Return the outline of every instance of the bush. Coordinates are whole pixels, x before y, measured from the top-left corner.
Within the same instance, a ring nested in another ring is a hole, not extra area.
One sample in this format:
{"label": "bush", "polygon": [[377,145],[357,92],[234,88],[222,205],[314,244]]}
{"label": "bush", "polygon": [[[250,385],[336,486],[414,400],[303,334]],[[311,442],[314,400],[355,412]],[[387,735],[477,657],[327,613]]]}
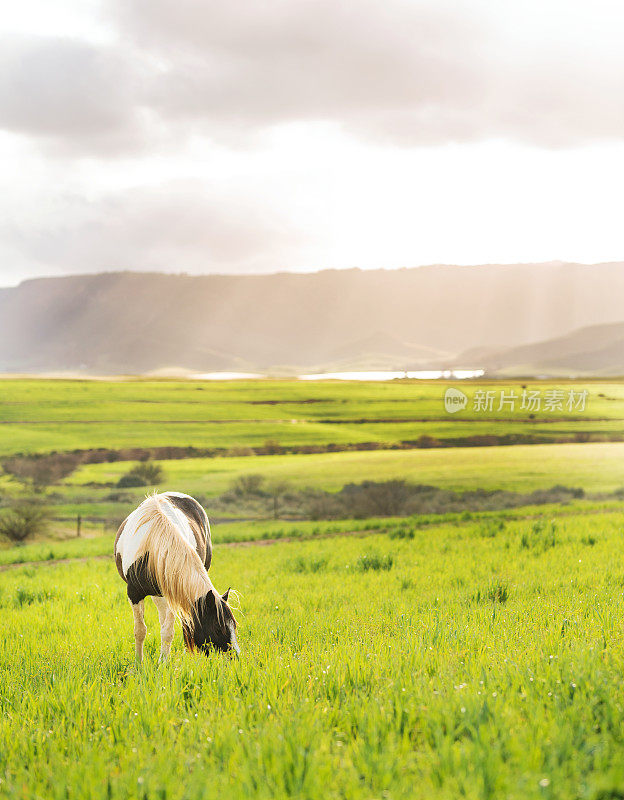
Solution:
{"label": "bush", "polygon": [[265,455],[275,455],[282,454],[285,450],[279,442],[275,440],[266,440],[262,446],[257,449],[258,454]]}
{"label": "bush", "polygon": [[[525,494],[500,490],[477,490],[458,492],[422,484],[409,484],[402,480],[391,480],[384,482],[366,481],[356,484],[347,484],[338,492],[329,493],[315,492],[306,505],[301,495],[301,505],[307,508],[308,515],[313,519],[350,518],[364,519],[373,516],[398,516],[461,513],[464,521],[473,520],[475,512],[503,510],[526,505],[566,503],[583,496],[583,489],[558,486]],[[482,534],[486,536],[494,536],[499,532],[492,527]]]}
{"label": "bush", "polygon": [[0,518],[0,535],[15,543],[23,542],[29,537],[45,532],[49,522],[49,509],[33,500],[29,501],[21,501],[5,512]]}
{"label": "bush", "polygon": [[338,518],[342,516],[348,515],[348,510],[344,509],[338,499],[334,496],[328,493],[323,493],[313,497],[309,504],[308,515],[312,520],[317,520]]}
{"label": "bush", "polygon": [[232,491],[238,496],[254,495],[258,496],[263,494],[263,487],[265,479],[263,475],[257,474],[240,475],[232,485]]}
{"label": "bush", "polygon": [[153,486],[161,483],[164,477],[163,471],[160,465],[154,462],[146,461],[138,464],[127,473],[121,477],[117,484],[117,488],[129,488],[136,487]]}
{"label": "bush", "polygon": [[122,476],[116,485],[120,488],[127,488],[144,487],[149,485],[149,482],[139,475],[135,474],[132,470],[130,472]]}
{"label": "bush", "polygon": [[[366,519],[376,516],[425,516],[452,513],[461,514],[461,521],[471,521],[479,512],[504,510],[528,505],[549,504],[565,504],[582,497],[582,489],[558,486],[525,494],[503,490],[487,490],[481,489],[459,492],[423,484],[410,484],[402,480],[392,480],[384,482],[367,481],[347,484],[339,491],[324,491],[317,489],[296,490],[282,484],[275,485],[266,482],[262,475],[241,475],[221,497],[221,502],[228,505],[238,502],[254,503],[255,514],[261,501],[266,501],[268,511],[271,505],[274,518],[284,514],[316,520],[325,519]],[[492,538],[504,529],[493,522],[484,524],[481,535]],[[603,495],[604,499],[624,496],[624,489],[618,494]]]}
{"label": "bush", "polygon": [[405,511],[406,504],[410,497],[419,488],[410,486],[404,480],[391,480],[384,482],[365,481],[359,484],[347,484],[335,497],[354,518],[364,518],[372,516],[392,516],[399,515]]}
{"label": "bush", "polygon": [[120,503],[128,503],[133,501],[134,499],[131,493],[123,492],[111,492],[106,496],[106,500],[113,502]]}
{"label": "bush", "polygon": [[53,453],[48,455],[24,456],[16,456],[5,460],[1,463],[4,471],[12,475],[24,483],[30,483],[37,492],[45,487],[56,483],[73,472],[80,463],[80,455],[73,453]]}

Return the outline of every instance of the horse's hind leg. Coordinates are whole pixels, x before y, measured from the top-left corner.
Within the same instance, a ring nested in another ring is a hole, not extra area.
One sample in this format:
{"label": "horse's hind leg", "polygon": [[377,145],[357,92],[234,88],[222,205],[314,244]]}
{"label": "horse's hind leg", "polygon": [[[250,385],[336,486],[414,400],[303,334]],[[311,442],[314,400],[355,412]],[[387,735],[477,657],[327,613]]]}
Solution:
{"label": "horse's hind leg", "polygon": [[143,646],[147,631],[147,628],[144,621],[144,600],[140,600],[137,604],[131,603],[134,619],[135,652],[137,662],[141,663],[143,656]]}
{"label": "horse's hind leg", "polygon": [[158,611],[161,630],[161,645],[160,660],[165,661],[169,655],[172,641],[174,637],[174,624],[175,618],[173,612],[171,611],[165,598],[157,596],[153,596],[153,600],[156,606]]}

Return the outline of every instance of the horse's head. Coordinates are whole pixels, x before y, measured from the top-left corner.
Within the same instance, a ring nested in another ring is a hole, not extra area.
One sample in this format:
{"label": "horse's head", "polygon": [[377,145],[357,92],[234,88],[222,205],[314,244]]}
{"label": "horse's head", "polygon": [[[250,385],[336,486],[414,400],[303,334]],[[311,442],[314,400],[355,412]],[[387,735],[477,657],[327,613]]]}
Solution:
{"label": "horse's head", "polygon": [[222,597],[213,589],[196,602],[196,614],[192,632],[186,632],[187,642],[192,648],[197,648],[207,655],[213,650],[238,654],[241,652],[236,637],[236,621],[228,603],[229,588]]}

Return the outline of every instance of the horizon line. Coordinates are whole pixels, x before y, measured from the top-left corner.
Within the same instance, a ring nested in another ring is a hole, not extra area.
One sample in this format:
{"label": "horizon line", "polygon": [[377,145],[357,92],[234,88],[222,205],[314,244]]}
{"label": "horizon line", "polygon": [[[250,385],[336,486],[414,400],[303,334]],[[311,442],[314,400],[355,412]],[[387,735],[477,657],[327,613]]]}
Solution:
{"label": "horizon line", "polygon": [[130,268],[114,269],[106,269],[93,272],[85,272],[50,274],[23,278],[18,283],[0,285],[0,290],[16,289],[25,284],[40,281],[61,280],[75,278],[92,278],[108,275],[128,275],[178,277],[193,278],[264,278],[284,275],[303,276],[317,275],[328,272],[385,272],[389,273],[394,272],[435,268],[446,269],[473,269],[498,267],[503,269],[509,267],[554,267],[558,266],[581,267],[594,267],[624,264],[624,260],[589,262],[554,260],[530,262],[523,261],[513,262],[489,262],[465,264],[456,264],[440,262],[410,266],[390,267],[362,267],[358,266],[342,267],[326,267],[310,270],[285,269],[268,272],[214,272],[192,273],[184,271],[143,270]]}

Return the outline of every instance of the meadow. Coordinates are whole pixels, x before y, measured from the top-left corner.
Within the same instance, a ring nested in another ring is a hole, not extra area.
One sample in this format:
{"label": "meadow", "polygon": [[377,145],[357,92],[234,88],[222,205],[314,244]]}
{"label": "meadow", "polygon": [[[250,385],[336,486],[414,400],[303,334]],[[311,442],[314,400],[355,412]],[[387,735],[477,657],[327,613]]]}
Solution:
{"label": "meadow", "polygon": [[133,663],[132,618],[112,559],[10,569],[1,575],[0,613],[0,796],[9,798],[202,798],[206,796],[340,798],[614,798],[624,788],[624,643],[622,633],[624,568],[613,554],[621,549],[621,512],[552,520],[481,521],[402,530],[400,536],[372,535],[242,548],[217,547],[212,573],[218,589],[233,583],[241,592],[243,612],[239,617],[240,660],[185,654],[178,630],[169,664],[157,665],[158,627],[154,608],[147,609],[146,659],[140,668]]}
{"label": "meadow", "polygon": [[[585,444],[529,445],[471,448],[453,448],[394,451],[390,450],[246,457],[159,460],[169,483],[183,483],[196,491],[209,496],[221,493],[239,476],[256,472],[273,481],[287,480],[297,487],[309,486],[330,490],[337,489],[345,483],[361,480],[362,476],[373,476],[378,480],[404,478],[413,482],[428,483],[456,490],[477,488],[526,490],[542,487],[558,476],[565,477],[566,484],[598,491],[606,491],[624,486],[624,443],[589,443]],[[112,488],[129,468],[126,462],[86,465],[78,468],[64,483],[69,497],[70,487]]]}
{"label": "meadow", "polygon": [[[202,498],[208,507],[241,476],[261,474],[268,486],[284,484],[296,490],[315,489],[335,492],[345,484],[368,478],[379,481],[402,480],[417,484],[428,484],[460,492],[479,489],[526,492],[559,484],[581,488],[589,493],[613,492],[624,487],[624,443],[607,442],[603,443],[531,445],[404,450],[387,450],[308,454],[214,458],[163,459],[158,461],[163,470],[163,480],[152,488],[164,490],[171,486],[183,486],[187,492]],[[128,462],[82,465],[53,489],[52,507],[59,524],[71,525],[78,513],[96,528],[103,525],[113,528],[145,494],[146,488],[125,489],[121,493],[115,486],[129,468]],[[227,507],[227,516],[248,518],[250,512],[246,505],[233,503]],[[219,516],[225,513],[219,505]]]}
{"label": "meadow", "polygon": [[[286,482],[294,487],[333,491],[352,481],[401,479],[459,490],[479,488],[524,491],[560,483],[594,492],[612,491],[624,485],[624,421],[624,382],[467,381],[463,383],[405,380],[376,383],[331,381],[316,383],[281,380],[216,382],[144,380],[50,380],[4,379],[0,384],[0,458],[76,450],[107,461],[84,464],[45,493],[64,535],[79,513],[87,526],[114,528],[146,490],[116,491],[117,482],[132,465],[127,460],[157,448],[178,448],[175,459],[165,450],[152,452],[164,469],[164,486],[179,485],[207,499],[225,492],[240,475],[261,474],[271,483]],[[459,385],[469,398],[465,409],[455,414],[445,413],[443,397],[448,385]],[[0,494],[11,497],[22,492],[22,484],[0,471]],[[520,409],[522,392],[540,394],[540,410]],[[493,411],[476,410],[475,398],[486,391],[494,394]],[[587,393],[584,409],[566,407],[568,392]],[[546,397],[553,392],[562,393],[561,408],[546,409]],[[517,396],[513,411],[507,402],[498,411],[502,394]],[[475,437],[489,437],[489,447],[473,447]],[[249,511],[232,507],[227,515],[249,517]],[[270,455],[256,455],[268,442]],[[98,448],[107,448],[107,455],[98,455]]]}
{"label": "meadow", "polygon": [[[0,455],[94,448],[165,447],[231,448],[260,446],[268,440],[287,446],[351,445],[366,442],[391,445],[425,436],[459,439],[477,435],[516,436],[539,436],[545,441],[565,437],[624,437],[624,383],[616,382],[458,382],[402,380],[378,383],[332,381],[313,383],[285,380],[217,382],[137,380],[44,380],[10,379],[0,381]],[[585,410],[567,409],[565,396],[560,409],[544,410],[546,394],[555,390],[565,393],[572,389],[576,392],[588,391]],[[465,409],[453,415],[445,413],[443,399],[446,387],[460,385],[470,400]],[[519,408],[523,388],[542,393],[541,409]],[[476,410],[474,400],[476,391],[495,391],[491,412]],[[517,394],[513,411],[506,403],[500,411],[500,389]]]}
{"label": "meadow", "polygon": [[[218,796],[266,798],[573,798],[595,800],[624,797],[624,568],[620,558],[624,511],[624,383],[466,382],[467,408],[453,416],[443,411],[444,382],[336,383],[301,384],[294,381],[211,383],[139,380],[83,381],[3,380],[0,407],[0,516],[16,501],[45,501],[54,515],[50,529],[17,547],[0,541],[0,798],[191,799]],[[176,489],[200,496],[213,520],[213,583],[223,592],[230,584],[240,592],[239,660],[188,654],[178,629],[169,663],[158,665],[159,635],[156,611],[148,600],[146,659],[135,665],[132,616],[110,553],[116,524],[151,488]],[[454,491],[529,492],[562,484],[582,491],[563,502],[490,510],[324,520],[277,518],[248,504],[222,504],[237,479],[260,474],[267,484],[335,493],[351,482],[400,480]],[[521,391],[588,390],[586,411],[473,410],[476,391]],[[9,456],[106,448],[104,463],[81,463],[50,485],[35,486],[7,470]],[[178,449],[153,454],[164,472],[156,487],[117,487],[134,463],[157,447]],[[488,446],[475,446],[474,435],[490,437]],[[82,537],[74,535],[77,514],[82,517]]]}

